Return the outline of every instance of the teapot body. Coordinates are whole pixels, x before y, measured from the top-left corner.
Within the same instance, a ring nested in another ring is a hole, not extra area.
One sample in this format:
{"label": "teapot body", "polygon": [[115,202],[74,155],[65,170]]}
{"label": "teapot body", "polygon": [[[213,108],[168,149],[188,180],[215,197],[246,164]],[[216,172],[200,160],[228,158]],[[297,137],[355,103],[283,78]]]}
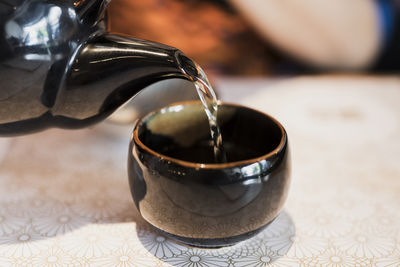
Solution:
{"label": "teapot body", "polygon": [[50,127],[81,128],[103,120],[144,88],[160,80],[172,78],[189,79],[181,70],[180,59],[183,55],[178,49],[157,43],[107,33],[105,9],[109,1],[105,0],[70,1],[40,0],[0,0],[0,136],[18,135],[42,130]]}

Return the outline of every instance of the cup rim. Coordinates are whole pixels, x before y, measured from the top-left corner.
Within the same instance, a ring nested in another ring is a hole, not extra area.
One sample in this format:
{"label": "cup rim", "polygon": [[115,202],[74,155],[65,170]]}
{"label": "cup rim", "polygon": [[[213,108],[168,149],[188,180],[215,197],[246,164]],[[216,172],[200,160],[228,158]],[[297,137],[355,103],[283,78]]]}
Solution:
{"label": "cup rim", "polygon": [[222,105],[229,106],[245,108],[254,111],[263,115],[271,120],[278,126],[281,131],[281,138],[280,142],[277,147],[268,153],[258,157],[244,160],[224,163],[204,163],[192,162],[179,159],[167,156],[155,151],[144,144],[142,142],[139,138],[138,133],[138,127],[145,119],[167,107],[171,107],[180,105],[197,104],[202,104],[200,100],[190,100],[188,101],[177,102],[170,105],[152,111],[145,115],[141,118],[137,120],[132,134],[131,141],[133,138],[134,143],[152,155],[163,160],[172,162],[178,165],[190,168],[209,169],[219,169],[230,168],[245,165],[249,165],[260,161],[268,158],[281,152],[287,142],[287,135],[285,130],[281,123],[273,117],[263,112],[250,107],[245,106],[240,104],[227,102],[220,102]]}

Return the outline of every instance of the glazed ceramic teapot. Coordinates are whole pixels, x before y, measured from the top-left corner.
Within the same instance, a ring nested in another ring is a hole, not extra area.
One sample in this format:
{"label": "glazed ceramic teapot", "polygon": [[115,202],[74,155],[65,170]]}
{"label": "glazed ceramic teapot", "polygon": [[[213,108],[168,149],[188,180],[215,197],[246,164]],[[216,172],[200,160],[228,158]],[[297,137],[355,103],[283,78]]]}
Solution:
{"label": "glazed ceramic teapot", "polygon": [[193,62],[178,49],[157,43],[108,33],[106,8],[110,0],[72,0],[68,1],[46,0],[0,0],[0,136],[16,135],[39,131],[50,127],[73,128],[81,128],[103,120],[143,89],[158,81],[173,78],[191,79],[189,74],[195,71]]}

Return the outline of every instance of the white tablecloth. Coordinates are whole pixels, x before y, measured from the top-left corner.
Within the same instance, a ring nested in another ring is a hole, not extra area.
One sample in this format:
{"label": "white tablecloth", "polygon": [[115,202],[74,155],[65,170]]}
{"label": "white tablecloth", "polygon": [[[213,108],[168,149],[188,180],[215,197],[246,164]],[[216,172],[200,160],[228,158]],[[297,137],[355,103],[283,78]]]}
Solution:
{"label": "white tablecloth", "polygon": [[292,151],[293,178],[288,200],[284,211],[268,228],[255,237],[231,247],[211,250],[188,247],[165,238],[152,230],[140,217],[133,206],[127,181],[126,158],[131,127],[103,123],[91,129],[72,131],[55,129],[32,135],[0,140],[0,266],[189,266],[193,267],[224,266],[400,266],[400,79],[393,77],[335,76],[323,76],[265,80],[249,80],[223,79],[216,82],[222,100],[242,103],[270,113],[283,123],[287,130]]}

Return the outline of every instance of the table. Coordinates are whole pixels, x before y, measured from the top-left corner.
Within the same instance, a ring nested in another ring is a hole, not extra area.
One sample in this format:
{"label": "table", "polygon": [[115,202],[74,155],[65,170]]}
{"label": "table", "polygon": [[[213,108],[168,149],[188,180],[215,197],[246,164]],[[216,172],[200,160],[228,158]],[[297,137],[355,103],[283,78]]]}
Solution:
{"label": "table", "polygon": [[215,81],[222,100],[242,103],[269,113],[282,122],[288,132],[293,164],[292,184],[286,206],[280,216],[265,230],[255,237],[231,247],[211,250],[188,247],[165,238],[152,230],[141,218],[133,206],[127,181],[126,158],[131,127],[111,124],[106,122],[89,129],[71,131],[67,130],[53,129],[37,134],[0,140],[0,266],[213,266],[400,266],[400,78],[392,76],[373,77],[358,75],[325,75],[256,80],[224,78]]}

